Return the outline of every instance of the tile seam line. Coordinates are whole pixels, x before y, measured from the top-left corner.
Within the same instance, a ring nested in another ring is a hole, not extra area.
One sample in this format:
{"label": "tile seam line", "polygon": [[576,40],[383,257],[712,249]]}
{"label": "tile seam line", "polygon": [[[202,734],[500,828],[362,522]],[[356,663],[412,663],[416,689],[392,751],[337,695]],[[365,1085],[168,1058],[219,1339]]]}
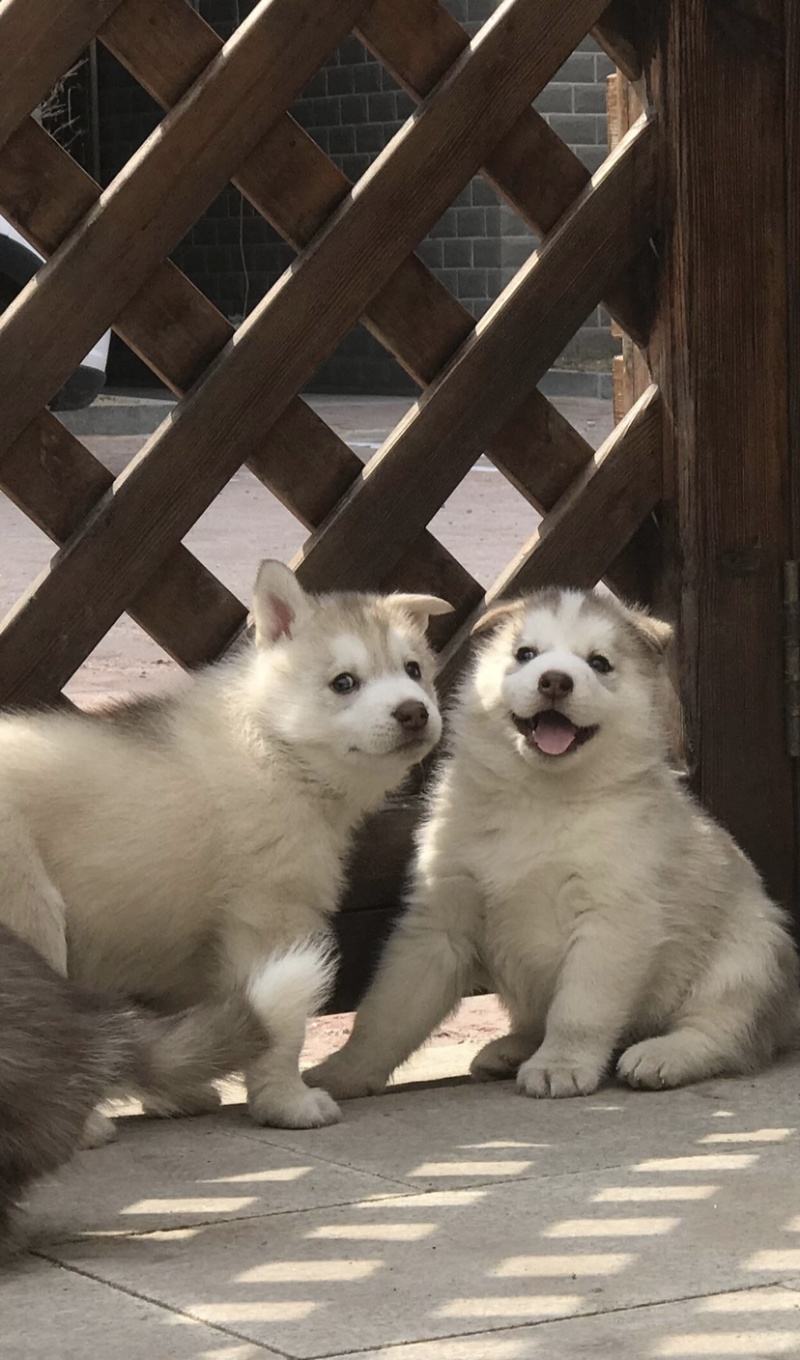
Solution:
{"label": "tile seam line", "polygon": [[82,1278],[87,1279],[120,1294],[146,1303],[173,1316],[204,1326],[217,1333],[255,1346],[267,1356],[280,1357],[284,1360],[303,1360],[294,1354],[256,1341],[250,1336],[225,1326],[197,1317],[193,1313],[120,1283],[111,1281],[93,1273],[89,1270],[61,1260],[38,1249],[29,1254]]}

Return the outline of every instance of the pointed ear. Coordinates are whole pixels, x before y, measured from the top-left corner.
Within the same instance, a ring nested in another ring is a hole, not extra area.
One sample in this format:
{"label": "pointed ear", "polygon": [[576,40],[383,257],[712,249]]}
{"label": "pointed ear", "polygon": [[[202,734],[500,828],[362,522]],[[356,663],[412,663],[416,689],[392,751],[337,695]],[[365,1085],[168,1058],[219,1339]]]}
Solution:
{"label": "pointed ear", "polygon": [[283,638],[293,637],[297,627],[310,615],[311,602],[292,572],[284,563],[274,560],[265,560],[260,564],[254,589],[252,609],[256,630],[256,645],[261,648],[268,647]]}
{"label": "pointed ear", "polygon": [[674,635],[674,628],[665,621],[651,616],[643,610],[632,608],[625,606],[626,617],[640,639],[654,652],[661,655],[665,653]]}
{"label": "pointed ear", "polygon": [[394,593],[388,597],[392,603],[396,604],[412,617],[423,629],[427,628],[430,618],[436,616],[453,612],[453,606],[445,600],[436,596]]}
{"label": "pointed ear", "polygon": [[500,602],[487,610],[472,627],[471,632],[473,636],[488,632],[508,619],[518,614],[520,609],[520,602],[516,600]]}

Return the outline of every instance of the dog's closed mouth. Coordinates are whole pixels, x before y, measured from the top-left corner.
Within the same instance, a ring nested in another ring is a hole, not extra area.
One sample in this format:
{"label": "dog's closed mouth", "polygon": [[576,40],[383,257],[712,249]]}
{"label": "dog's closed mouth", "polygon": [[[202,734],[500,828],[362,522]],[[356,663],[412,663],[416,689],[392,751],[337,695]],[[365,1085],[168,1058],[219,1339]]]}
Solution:
{"label": "dog's closed mouth", "polygon": [[524,737],[528,745],[551,757],[557,757],[566,755],[580,747],[596,733],[597,726],[579,727],[562,713],[554,709],[546,709],[525,719],[512,713],[513,721],[518,730]]}

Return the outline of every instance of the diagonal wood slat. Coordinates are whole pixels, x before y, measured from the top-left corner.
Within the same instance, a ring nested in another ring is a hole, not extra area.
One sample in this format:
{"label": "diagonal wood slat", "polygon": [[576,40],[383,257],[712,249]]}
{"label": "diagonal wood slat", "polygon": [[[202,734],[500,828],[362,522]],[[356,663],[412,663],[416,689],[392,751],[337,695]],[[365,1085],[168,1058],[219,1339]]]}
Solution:
{"label": "diagonal wood slat", "polygon": [[445,691],[454,682],[462,664],[472,628],[484,611],[498,601],[552,583],[575,588],[591,588],[600,579],[662,497],[662,404],[659,390],[652,384],[593,457],[592,463],[576,481],[490,589],[480,608],[459,630],[442,654],[439,679]]}
{"label": "diagonal wood slat", "polygon": [[[0,363],[10,395],[0,415],[0,443],[8,444],[52,396],[116,314],[224,186],[233,171],[351,27],[365,0],[263,0],[101,197],[98,205],[0,319]],[[97,289],[96,280],[113,270],[113,287]],[[27,355],[37,348],[41,359],[31,374]]]}
{"label": "diagonal wood slat", "polygon": [[[112,475],[50,412],[43,412],[26,430],[0,462],[0,487],[56,544],[62,544],[76,531],[113,482]],[[145,584],[127,608],[132,618],[179,663],[187,668],[197,667],[229,647],[246,623],[247,611],[242,603],[182,545],[176,545],[166,557],[157,576]],[[91,598],[77,607],[91,609]]]}
{"label": "diagonal wood slat", "polygon": [[[509,132],[494,146],[482,170],[488,180],[536,233],[542,236],[552,229],[590,179],[588,170],[534,109],[527,106]],[[439,0],[406,0],[402,7],[390,0],[375,0],[360,22],[358,35],[414,100],[427,96],[469,42],[468,34],[443,8]],[[647,246],[612,284],[604,303],[621,326],[640,345],[647,343],[654,308],[655,262],[652,250]]]}
{"label": "diagonal wood slat", "polygon": [[[179,396],[189,389],[233,337],[233,327],[198,289],[169,262],[163,263],[120,315],[115,329]],[[252,472],[309,528],[316,528],[358,476],[362,465],[344,442],[299,398],[294,398],[247,462]],[[48,255],[100,194],[100,189],[33,120],[26,120],[0,155],[0,202],[41,252]],[[47,413],[37,418],[0,459],[0,484],[38,522],[52,512],[51,499],[35,481],[25,471],[32,446],[47,447],[50,463],[72,464],[70,475],[87,507],[96,503],[100,481],[104,490],[110,482],[100,464]],[[471,575],[426,531],[410,547],[398,569],[403,589],[412,589],[425,571],[454,605],[448,628],[470,611],[482,591]],[[157,616],[150,611],[136,620],[183,664],[196,664],[198,642],[189,650],[164,634]],[[220,628],[210,626],[206,659],[220,650]],[[169,563],[159,566],[160,589],[171,594]],[[202,618],[192,610],[192,632],[202,629]],[[55,539],[62,543],[80,522],[71,520],[69,529]],[[212,577],[207,572],[203,584],[204,598],[208,599]],[[15,467],[14,480],[4,481],[8,463]],[[446,625],[436,625],[443,637]],[[230,613],[222,604],[223,619]]]}
{"label": "diagonal wood slat", "polygon": [[[657,142],[654,125],[643,117],[600,170],[586,192],[489,311],[446,370],[384,444],[356,490],[308,544],[297,567],[302,580],[313,585],[335,572],[344,585],[357,589],[367,568],[386,571],[402,543],[402,534],[426,522],[457,485],[508,410],[518,403],[543,375],[618,268],[651,235],[656,218]],[[345,536],[350,548],[344,569],[339,565]],[[526,358],[524,369],[508,358],[524,351]],[[479,405],[469,398],[478,389],[482,393]],[[436,461],[429,459],[429,449],[437,449]]]}
{"label": "diagonal wood slat", "polygon": [[[37,684],[62,684],[88,654],[175,541],[179,540],[316,367],[363,311],[382,281],[405,257],[564,58],[600,10],[594,0],[547,0],[533,8],[524,0],[514,0],[501,9],[423,107],[380,157],[294,268],[273,289],[242,327],[221,361],[212,366],[202,386],[182,403],[172,420],[129,467],[83,528],[55,559],[57,568],[38,580],[6,620],[0,641],[0,688],[8,695],[35,690]],[[84,595],[94,590],[93,617],[79,635],[59,636],[53,625],[67,598]],[[502,78],[503,99],[492,98],[498,77]],[[344,293],[330,285],[343,277],[348,283]],[[405,207],[400,219],[394,210],[400,193]],[[337,583],[336,569],[324,584]]]}
{"label": "diagonal wood slat", "polygon": [[119,4],[121,0],[3,0],[0,4],[0,51],[3,55],[3,98],[0,104],[0,147],[19,123],[41,103],[64,73],[79,59],[94,37],[99,26]]}

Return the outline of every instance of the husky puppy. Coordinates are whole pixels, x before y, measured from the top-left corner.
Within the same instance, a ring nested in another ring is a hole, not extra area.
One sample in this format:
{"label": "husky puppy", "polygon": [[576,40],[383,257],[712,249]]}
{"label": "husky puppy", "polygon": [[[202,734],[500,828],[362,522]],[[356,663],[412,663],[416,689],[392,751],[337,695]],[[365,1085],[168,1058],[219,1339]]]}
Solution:
{"label": "husky puppy", "polygon": [[170,1015],[159,1015],[86,990],[58,974],[33,947],[0,924],[0,1256],[17,1245],[13,1214],[31,1181],[62,1166],[79,1147],[86,1122],[98,1102],[119,1088],[146,1093],[152,1103],[161,1097],[169,1109],[182,1086],[196,1086],[224,1075],[241,1061],[263,1055],[273,1022],[280,1026],[288,1010],[304,1012],[321,998],[332,972],[325,947],[309,943],[267,963],[250,979],[246,993]]}
{"label": "husky puppy", "polygon": [[563,1097],[593,1093],[618,1054],[617,1074],[633,1087],[661,1088],[760,1068],[794,1038],[797,1012],[797,963],[782,911],[767,898],[755,869],[728,834],[698,808],[669,767],[662,713],[667,625],[597,594],[547,589],[494,609],[482,623],[492,634],[479,651],[454,715],[451,758],[443,767],[419,840],[410,903],[360,1010],[348,1044],[305,1078],[341,1097],[375,1092],[465,994],[481,982],[498,992],[510,1015],[511,1033],[485,1046],[471,1067],[478,1078],[516,1076],[518,1090],[533,1097]]}
{"label": "husky puppy", "polygon": [[[178,695],[120,706],[104,715],[10,715],[0,720],[0,919],[29,941],[57,970],[90,989],[135,997],[162,1010],[174,1010],[241,992],[268,956],[327,930],[343,885],[344,864],[354,830],[438,740],[442,729],[433,686],[434,661],[424,636],[429,617],[451,609],[444,601],[425,596],[307,595],[285,565],[266,561],[259,571],[254,598],[255,646],[203,672]],[[272,1023],[270,1048],[244,1066],[249,1108],[255,1121],[292,1128],[333,1123],[340,1115],[329,1095],[306,1087],[297,1070],[306,1017],[288,1007],[282,1023]],[[208,1109],[218,1100],[213,1088],[201,1083],[191,1097],[183,1083],[177,1110]]]}

